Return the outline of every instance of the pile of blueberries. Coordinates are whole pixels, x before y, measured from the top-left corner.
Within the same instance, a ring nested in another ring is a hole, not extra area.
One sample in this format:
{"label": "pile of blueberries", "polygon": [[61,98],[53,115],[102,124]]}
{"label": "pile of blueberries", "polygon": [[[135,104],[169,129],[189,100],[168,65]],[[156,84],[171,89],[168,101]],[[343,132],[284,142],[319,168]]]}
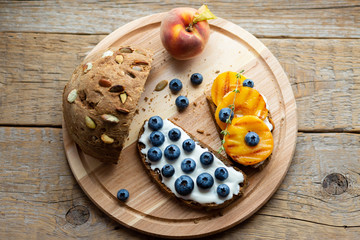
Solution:
{"label": "pile of blueberries", "polygon": [[[169,87],[172,93],[177,93],[182,89],[183,85],[180,79],[174,78],[176,79],[171,80],[169,84]],[[183,110],[187,108],[189,104],[189,101],[187,97],[185,96],[178,96],[176,99],[175,103],[179,110]],[[193,85],[199,85],[201,84],[203,80],[203,76],[199,73],[195,73],[191,75],[190,80]]]}
{"label": "pile of blueberries", "polygon": [[[166,147],[163,154],[159,147],[164,143],[165,137],[163,133],[159,131],[163,126],[163,120],[158,116],[152,116],[148,122],[148,127],[153,130],[149,137],[150,141],[153,146],[148,150],[147,155],[148,159],[153,162],[158,162],[164,153],[165,158],[171,161],[174,161],[178,159],[180,155],[180,150],[178,146],[174,144],[171,144]],[[181,175],[175,182],[175,189],[177,193],[184,196],[190,194],[194,188],[194,182],[190,176],[186,175]],[[208,189],[212,187],[214,183],[213,177],[208,173],[204,172],[199,175],[196,180],[197,186],[202,189]],[[192,173],[196,167],[196,162],[190,158],[184,158],[181,163],[181,169],[185,174]],[[214,157],[211,152],[204,152],[200,157],[201,164],[205,166],[209,165],[213,163]],[[175,168],[170,164],[166,164],[162,167],[161,172],[162,176],[168,178],[173,176],[175,172]],[[218,167],[214,173],[215,178],[222,181],[228,178],[228,172],[226,168],[222,167]],[[191,139],[186,139],[182,144],[183,151],[192,152],[195,148],[195,142]],[[175,142],[179,140],[181,136],[181,131],[177,128],[173,128],[168,133],[169,139]],[[218,195],[222,197],[226,197],[230,191],[229,187],[225,184],[220,184],[217,188]]]}

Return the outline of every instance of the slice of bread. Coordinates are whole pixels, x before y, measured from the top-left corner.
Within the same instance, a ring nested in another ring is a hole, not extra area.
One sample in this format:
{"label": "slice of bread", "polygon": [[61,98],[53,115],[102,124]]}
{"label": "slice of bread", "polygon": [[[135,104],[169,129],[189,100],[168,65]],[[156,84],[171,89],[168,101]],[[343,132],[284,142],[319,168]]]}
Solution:
{"label": "slice of bread", "polygon": [[63,92],[63,115],[66,126],[70,136],[81,149],[86,153],[104,162],[117,163],[124,143],[128,135],[130,124],[134,115],[141,93],[143,92],[145,83],[150,72],[152,60],[152,53],[145,49],[130,47],[120,47],[99,53],[77,67],[74,72],[70,80],[66,85]]}
{"label": "slice of bread", "polygon": [[[212,118],[215,124],[219,134],[219,138],[221,139],[224,137],[220,134],[222,130],[216,123],[215,115],[216,109],[217,107],[213,101],[211,95],[211,86],[207,88],[207,89],[204,93],[205,96],[210,110],[211,112]],[[261,168],[265,167],[271,157],[271,154],[267,159],[254,165],[250,165],[249,167],[263,169]],[[271,117],[270,111],[269,110],[267,118],[269,122],[272,126],[272,132],[275,128],[275,125]],[[232,159],[228,156],[229,161]]]}
{"label": "slice of bread", "polygon": [[[212,209],[217,209],[225,207],[243,195],[243,191],[247,184],[246,176],[242,171],[237,168],[232,166],[226,159],[212,150],[207,148],[203,143],[197,140],[190,134],[186,131],[178,126],[173,122],[165,119],[163,128],[159,130],[165,135],[165,142],[159,147],[163,154],[159,162],[153,162],[148,159],[147,152],[152,145],[148,138],[152,130],[148,127],[147,120],[144,124],[139,133],[138,146],[138,150],[142,162],[152,180],[157,183],[162,190],[171,196],[177,199],[181,202],[193,208]],[[183,196],[176,192],[174,184],[175,180],[182,175],[187,175],[191,177],[194,183],[194,189],[190,194]],[[197,186],[196,179],[199,174],[205,172],[209,173],[214,178],[214,184],[210,189],[204,190]],[[169,160],[164,157],[164,150],[168,144],[176,144],[179,148],[181,152],[180,157],[175,160]],[[192,158],[196,163],[196,167],[193,173],[184,173],[180,166],[183,159]],[[220,166],[225,167],[228,169],[229,177],[222,181],[215,178],[214,173],[215,169]],[[200,161],[199,156],[206,151],[210,151],[214,157],[214,162],[208,166],[204,166]],[[217,195],[216,190],[217,186],[223,183],[227,184],[231,190],[230,194],[226,198],[222,198]],[[192,139],[197,143],[194,151],[190,153],[186,153],[182,148],[183,140],[190,138]],[[175,171],[174,176],[168,178],[164,177],[161,170],[163,165],[167,163],[174,165]],[[173,128],[178,128],[181,132],[181,138],[177,141],[171,141],[168,137],[168,131]]]}

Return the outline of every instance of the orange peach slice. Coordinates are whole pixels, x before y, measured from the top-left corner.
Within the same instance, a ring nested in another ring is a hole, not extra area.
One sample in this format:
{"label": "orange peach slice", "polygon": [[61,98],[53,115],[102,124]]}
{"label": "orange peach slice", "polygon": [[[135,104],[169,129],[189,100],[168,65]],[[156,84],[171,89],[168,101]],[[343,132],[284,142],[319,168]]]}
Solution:
{"label": "orange peach slice", "polygon": [[[253,165],[263,161],[271,155],[273,148],[273,138],[272,134],[269,129],[266,125],[262,120],[255,116],[248,115],[243,117],[233,119],[231,125],[228,126],[228,130],[229,134],[225,136],[225,140],[224,147],[227,154],[235,161],[243,165]],[[259,143],[255,146],[248,146],[245,141],[245,137],[248,132],[253,132],[257,133],[260,139]]]}
{"label": "orange peach slice", "polygon": [[[215,80],[212,86],[211,93],[212,101],[213,101],[215,105],[217,105],[221,102],[223,98],[227,93],[236,89],[237,77],[236,78],[237,73],[229,71],[219,74]],[[242,82],[246,79],[242,74],[240,79],[239,77],[238,84],[238,89],[240,89],[242,85]]]}
{"label": "orange peach slice", "polygon": [[[240,117],[246,115],[254,115],[260,118],[261,120],[265,120],[268,114],[268,110],[266,108],[266,104],[261,94],[256,90],[252,88],[248,87],[242,87],[239,93],[236,93],[234,115],[235,113],[235,117]],[[219,117],[219,113],[221,109],[228,107],[234,103],[235,92],[231,92],[223,97],[223,99],[217,107],[215,114],[215,118],[217,123],[221,129],[226,129],[226,123],[222,122]]]}

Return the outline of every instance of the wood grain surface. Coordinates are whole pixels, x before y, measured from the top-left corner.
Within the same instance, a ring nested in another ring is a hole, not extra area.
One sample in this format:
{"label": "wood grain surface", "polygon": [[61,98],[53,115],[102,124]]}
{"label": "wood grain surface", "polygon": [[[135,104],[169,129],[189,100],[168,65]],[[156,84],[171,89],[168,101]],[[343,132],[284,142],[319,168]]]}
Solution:
{"label": "wood grain surface", "polygon": [[[102,213],[85,195],[76,182],[66,161],[62,143],[60,102],[62,89],[75,67],[97,43],[116,28],[145,15],[162,12],[184,4],[180,1],[154,1],[84,1],[80,4],[69,1],[0,1],[0,231],[0,239],[137,239],[152,238],[123,227]],[[211,10],[218,16],[234,22],[261,39],[280,62],[290,80],[297,102],[299,126],[295,155],[286,177],[279,189],[267,204],[248,220],[222,233],[214,235],[213,239],[357,239],[360,234],[359,185],[359,145],[360,115],[359,111],[360,67],[360,22],[359,0],[340,1],[270,0],[249,1],[207,1]],[[198,7],[201,1],[195,1],[186,5]]]}
{"label": "wood grain surface", "polygon": [[[43,239],[79,238],[94,239],[104,238],[113,239],[144,239],[144,235],[123,227],[101,212],[85,195],[76,182],[66,161],[61,130],[57,128],[43,128],[1,127],[0,132],[0,156],[3,164],[0,173],[1,178],[0,233],[0,239]],[[360,164],[357,157],[360,153],[359,146],[360,136],[356,134],[338,133],[299,133],[297,139],[297,146],[295,154],[287,175],[279,189],[267,204],[252,217],[243,223],[222,233],[214,235],[214,239],[270,239],[319,238],[335,238],[356,239],[359,233],[360,224],[359,215],[360,207],[358,203],[360,199]],[[348,187],[345,193],[338,195],[333,195],[326,192],[322,185],[326,176],[335,172],[343,174],[348,181]],[[66,221],[66,215],[73,206],[84,206],[89,210],[90,216],[86,223],[79,225],[75,225]],[[35,152],[33,145],[38,146]]]}
{"label": "wood grain surface", "polygon": [[[179,61],[172,59],[162,47],[159,30],[164,13],[146,16],[117,29],[97,44],[86,57],[84,62],[101,55],[110,48],[118,48],[129,44],[150,49],[154,54],[151,73],[146,81],[145,88],[137,105],[139,112],[132,120],[127,140],[121,153],[118,166],[104,164],[81,151],[68,135],[67,129],[63,123],[65,152],[73,174],[84,191],[95,204],[112,218],[125,226],[154,236],[184,238],[206,236],[223,231],[247,219],[266,203],[276,190],[285,176],[292,159],[296,143],[297,121],[295,99],[289,81],[277,60],[261,42],[242,28],[224,19],[213,20],[210,24],[211,29],[210,38],[203,53],[198,57],[189,61]],[[196,211],[175,201],[160,190],[151,180],[145,172],[138,154],[136,144],[141,126],[145,120],[154,115],[172,119],[177,125],[215,151],[220,147],[220,138],[205,96],[204,91],[210,87],[217,75],[217,71],[224,72],[229,70],[238,72],[244,68],[244,75],[255,81],[255,88],[265,96],[270,107],[272,119],[276,127],[272,134],[274,141],[274,147],[269,163],[260,171],[242,168],[246,175],[249,183],[241,199],[218,211]],[[183,87],[180,94],[186,95],[191,104],[186,110],[179,112],[174,103],[176,96],[167,88],[156,93],[154,89],[158,82],[165,78],[169,80],[175,77],[182,79]],[[202,84],[196,88],[187,80],[193,71],[200,72],[204,77]],[[119,188],[126,188],[133,196],[121,205],[115,196]],[[196,129],[205,129],[208,133],[200,135]],[[217,47],[224,44],[221,48]]]}
{"label": "wood grain surface", "polygon": [[[360,122],[358,117],[360,113],[360,89],[358,85],[360,81],[360,50],[359,40],[294,39],[266,39],[260,39],[279,60],[282,66],[289,77],[297,102],[299,125],[299,131],[335,131],[360,131]],[[62,119],[61,106],[61,96],[64,85],[69,79],[76,65],[80,63],[85,56],[106,35],[87,35],[16,33],[0,33],[0,53],[4,53],[5,61],[0,61],[0,67],[3,79],[0,86],[4,93],[0,107],[0,124],[40,125],[61,126]],[[34,63],[32,59],[40,59]]]}
{"label": "wood grain surface", "polygon": [[[207,3],[214,14],[221,18],[228,19],[246,29],[257,37],[279,37],[354,38],[360,38],[358,27],[360,23],[358,16],[360,5],[357,0],[331,0],[325,1],[317,0],[313,1],[281,0],[266,1],[258,0],[247,0],[239,2],[234,0],[216,1],[208,0]],[[153,0],[151,1],[109,1],[98,3],[91,1],[83,1],[79,4],[72,1],[63,1],[59,2],[53,1],[40,2],[36,1],[6,1],[0,4],[0,13],[5,21],[0,26],[1,31],[32,32],[53,32],[70,33],[93,34],[104,33],[108,34],[120,26],[144,16],[167,11],[175,6],[187,6],[198,8],[204,1],[197,0],[186,3],[182,1],[165,1]]]}

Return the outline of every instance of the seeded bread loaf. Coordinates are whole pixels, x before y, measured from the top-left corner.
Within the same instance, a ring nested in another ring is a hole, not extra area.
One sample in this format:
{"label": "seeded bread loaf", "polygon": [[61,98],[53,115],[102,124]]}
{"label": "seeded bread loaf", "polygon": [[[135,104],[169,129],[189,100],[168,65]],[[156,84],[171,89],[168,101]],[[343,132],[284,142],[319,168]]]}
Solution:
{"label": "seeded bread loaf", "polygon": [[144,49],[129,47],[123,47],[102,52],[83,63],[76,68],[70,80],[66,85],[63,92],[63,116],[69,134],[78,146],[86,153],[104,162],[117,163],[125,141],[128,135],[130,124],[134,115],[140,96],[143,91],[146,80],[150,72],[152,59],[152,53]]}
{"label": "seeded bread loaf", "polygon": [[[172,185],[167,186],[165,182],[170,183],[169,178],[165,178],[162,174],[160,168],[156,167],[155,162],[151,162],[144,153],[146,146],[143,142],[145,137],[141,138],[146,130],[147,124],[146,120],[144,124],[139,133],[138,145],[137,145],[139,154],[144,167],[151,178],[163,191],[187,206],[198,209],[205,209],[207,210],[223,208],[227,206],[242,196],[244,190],[247,185],[247,179],[245,174],[239,169],[233,166],[225,159],[222,156],[211,150],[205,145],[196,139],[188,132],[182,129],[169,120],[163,120],[168,121],[172,124],[172,127],[176,127],[180,129],[185,133],[198,144],[201,148],[206,149],[211,152],[217,159],[221,161],[224,166],[234,169],[232,173],[229,169],[229,175],[236,172],[242,176],[242,180],[238,179],[232,184],[238,185],[239,191],[230,196],[230,193],[228,199],[224,199],[219,203],[213,202],[203,203],[190,199],[195,195],[185,196],[185,197],[177,195],[170,188]],[[199,172],[205,172],[214,173],[208,169],[212,166],[203,166],[198,160],[194,159],[197,163],[196,164],[196,168],[200,168]],[[164,160],[164,153],[161,161],[170,163],[174,165],[176,161],[182,161],[182,158],[192,157],[184,153],[176,160]],[[200,190],[196,193],[195,197],[206,199],[209,196],[203,196],[200,194],[205,194],[215,190],[214,189],[206,190]],[[227,183],[218,180],[214,178],[215,182],[213,188],[216,184]],[[193,178],[194,184],[196,189],[196,178]],[[186,173],[178,173],[178,176],[182,174],[183,175],[189,175]],[[176,169],[175,173],[182,170],[180,169]],[[151,165],[154,163],[155,167]],[[173,177],[171,178],[175,177],[176,173]],[[179,144],[181,145],[181,141]]]}

